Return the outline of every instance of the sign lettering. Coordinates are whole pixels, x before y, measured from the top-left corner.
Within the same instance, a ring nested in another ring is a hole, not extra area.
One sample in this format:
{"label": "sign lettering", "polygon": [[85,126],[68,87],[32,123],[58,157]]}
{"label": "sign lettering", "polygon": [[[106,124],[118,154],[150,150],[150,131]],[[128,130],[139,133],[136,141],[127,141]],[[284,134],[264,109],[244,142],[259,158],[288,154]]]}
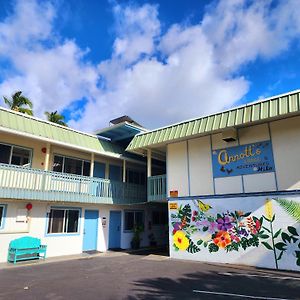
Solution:
{"label": "sign lettering", "polygon": [[213,165],[213,174],[215,178],[242,175],[261,173],[270,172],[274,172],[275,170],[271,141],[263,141],[261,142],[238,146],[213,151],[212,159]]}

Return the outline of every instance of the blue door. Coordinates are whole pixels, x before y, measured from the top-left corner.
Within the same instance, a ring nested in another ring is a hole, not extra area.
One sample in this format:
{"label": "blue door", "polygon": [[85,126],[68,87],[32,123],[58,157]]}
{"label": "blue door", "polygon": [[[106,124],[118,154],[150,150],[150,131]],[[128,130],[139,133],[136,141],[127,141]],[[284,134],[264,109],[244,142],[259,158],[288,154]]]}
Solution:
{"label": "blue door", "polygon": [[94,250],[98,249],[97,248],[97,244],[98,226],[98,220],[99,214],[98,210],[85,210],[84,232],[83,243],[83,251]]}
{"label": "blue door", "polygon": [[121,212],[119,211],[110,211],[109,233],[109,248],[112,249],[120,248],[121,246]]}

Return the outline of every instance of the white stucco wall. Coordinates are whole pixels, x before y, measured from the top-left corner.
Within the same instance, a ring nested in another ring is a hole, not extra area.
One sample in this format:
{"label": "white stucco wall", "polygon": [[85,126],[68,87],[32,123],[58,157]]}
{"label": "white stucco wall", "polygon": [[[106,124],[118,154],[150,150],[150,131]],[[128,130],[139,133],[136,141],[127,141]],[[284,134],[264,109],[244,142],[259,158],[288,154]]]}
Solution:
{"label": "white stucco wall", "polygon": [[278,185],[279,190],[291,190],[300,189],[300,121],[300,117],[296,117],[292,118],[286,119],[270,123],[271,133],[273,148],[275,163]]}
{"label": "white stucco wall", "polygon": [[167,156],[167,166],[168,170],[167,179],[168,193],[175,190],[178,191],[178,196],[185,196],[189,194],[188,179],[188,163],[187,142],[179,142],[181,143],[176,143],[168,145],[167,150],[168,155]]}
{"label": "white stucco wall", "polygon": [[[247,127],[238,129],[238,141],[227,143],[223,141],[221,133],[211,135],[211,147],[210,144],[210,137],[206,136],[178,143],[174,143],[167,146],[167,163],[168,197],[171,190],[178,190],[180,196],[195,196],[221,194],[260,192],[274,191],[279,190],[293,190],[300,189],[300,161],[299,157],[300,145],[300,117],[294,117],[286,119]],[[212,168],[211,148],[213,150],[222,149],[239,145],[244,145],[258,142],[270,140],[272,144],[273,154],[276,173],[274,172],[217,178],[213,179]]]}
{"label": "white stucco wall", "polygon": [[[145,205],[86,205],[75,203],[64,205],[57,203],[52,203],[32,201],[26,201],[21,200],[9,201],[4,199],[0,199],[0,204],[6,204],[6,216],[4,220],[4,226],[0,231],[0,262],[5,262],[7,258],[7,253],[10,241],[25,236],[30,236],[40,238],[42,243],[47,245],[47,257],[77,254],[82,253],[83,245],[84,218],[86,209],[99,211],[98,227],[97,250],[103,252],[107,251],[108,247],[109,231],[109,218],[111,210],[121,211],[121,248],[126,249],[131,247],[130,243],[132,238],[133,232],[124,232],[124,210],[140,210],[144,211],[145,217],[145,230],[142,234],[141,246],[149,246],[149,234],[153,233],[156,241],[158,245],[167,244],[167,234],[166,227],[162,225],[149,227],[149,223],[151,220],[153,210],[163,210],[162,206],[153,204]],[[47,229],[46,214],[51,206],[60,207],[72,207],[81,209],[81,216],[79,224],[79,234],[54,234],[52,235],[46,234]],[[29,223],[19,223],[16,219],[18,209],[24,209],[29,202],[34,206],[29,213]],[[106,219],[106,225],[102,227],[102,220],[104,216]]]}
{"label": "white stucco wall", "polygon": [[191,196],[200,195],[206,195],[213,194],[213,184],[211,162],[211,152],[210,137],[206,136],[201,138],[193,139],[188,141],[189,159],[190,184]]}

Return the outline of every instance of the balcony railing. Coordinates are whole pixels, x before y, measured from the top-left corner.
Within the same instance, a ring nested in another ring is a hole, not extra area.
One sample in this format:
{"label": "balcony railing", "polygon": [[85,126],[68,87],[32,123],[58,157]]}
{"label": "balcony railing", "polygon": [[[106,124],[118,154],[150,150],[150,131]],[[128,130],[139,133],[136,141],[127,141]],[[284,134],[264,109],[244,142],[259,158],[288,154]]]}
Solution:
{"label": "balcony railing", "polygon": [[148,177],[148,186],[147,190],[148,194],[148,201],[166,201],[166,175],[158,175],[160,176],[156,176]]}
{"label": "balcony railing", "polygon": [[122,204],[130,204],[146,202],[146,186],[128,183],[112,181],[105,179],[48,171],[3,164],[0,164],[0,198],[8,198],[51,201],[78,202],[87,203]]}

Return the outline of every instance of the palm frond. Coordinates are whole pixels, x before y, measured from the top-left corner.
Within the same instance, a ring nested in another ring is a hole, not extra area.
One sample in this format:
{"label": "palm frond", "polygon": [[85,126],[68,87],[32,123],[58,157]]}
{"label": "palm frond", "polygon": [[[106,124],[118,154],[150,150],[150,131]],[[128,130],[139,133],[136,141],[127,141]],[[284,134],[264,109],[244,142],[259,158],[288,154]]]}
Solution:
{"label": "palm frond", "polygon": [[5,104],[6,104],[10,107],[8,108],[12,108],[12,100],[11,102],[8,98],[4,97],[3,97]]}
{"label": "palm frond", "polygon": [[275,199],[284,210],[298,222],[300,222],[300,203],[292,200],[282,199]]}
{"label": "palm frond", "polygon": [[20,107],[18,109],[19,112],[32,116],[33,116],[33,111],[30,109],[28,109]]}
{"label": "palm frond", "polygon": [[57,111],[51,112],[47,112],[46,110],[45,115],[47,116],[47,120],[50,122],[58,124],[63,126],[68,127],[68,126],[64,121],[64,116],[59,114]]}

